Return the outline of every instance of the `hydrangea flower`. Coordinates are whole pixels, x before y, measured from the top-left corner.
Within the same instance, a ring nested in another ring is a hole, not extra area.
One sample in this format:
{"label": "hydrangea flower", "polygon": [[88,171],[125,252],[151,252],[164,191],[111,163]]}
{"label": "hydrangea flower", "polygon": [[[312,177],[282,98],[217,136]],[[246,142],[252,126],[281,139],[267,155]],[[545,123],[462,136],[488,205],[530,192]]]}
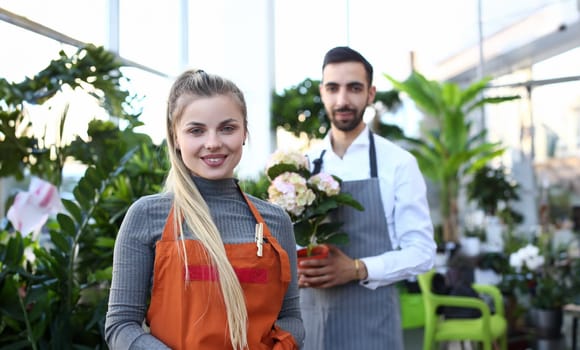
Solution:
{"label": "hydrangea flower", "polygon": [[365,209],[347,193],[341,193],[341,180],[327,173],[319,173],[314,175],[310,172],[308,159],[301,153],[297,151],[286,151],[278,150],[271,155],[266,170],[266,174],[271,182],[268,189],[269,201],[282,207],[289,215],[293,222],[296,241],[299,245],[308,247],[310,252],[313,246],[322,243],[328,243],[343,244],[349,242],[346,233],[340,231],[340,224],[329,222],[327,218],[331,211],[342,205],[347,205],[360,210]]}
{"label": "hydrangea flower", "polygon": [[268,189],[269,198],[271,202],[279,205],[295,216],[298,216],[304,212],[306,206],[311,205],[315,198],[315,195],[313,191],[307,187],[307,180],[298,174],[290,172],[285,172],[276,177]]}
{"label": "hydrangea flower", "polygon": [[325,193],[329,196],[334,196],[340,194],[340,186],[339,182],[334,179],[334,177],[326,173],[320,173],[311,177],[308,182],[316,187],[320,191]]}
{"label": "hydrangea flower", "polygon": [[292,165],[299,169],[307,170],[309,166],[307,158],[302,154],[297,151],[293,150],[289,151],[277,150],[270,157],[268,163],[267,168],[271,168],[271,167],[279,164],[283,164]]}

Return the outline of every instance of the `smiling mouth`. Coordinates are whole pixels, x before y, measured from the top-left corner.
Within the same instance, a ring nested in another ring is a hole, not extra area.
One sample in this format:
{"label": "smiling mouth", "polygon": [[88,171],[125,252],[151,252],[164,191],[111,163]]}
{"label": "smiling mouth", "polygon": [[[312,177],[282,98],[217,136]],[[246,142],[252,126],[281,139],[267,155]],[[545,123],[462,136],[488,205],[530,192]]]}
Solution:
{"label": "smiling mouth", "polygon": [[223,155],[224,156],[208,156],[202,157],[202,159],[207,165],[212,166],[218,166],[222,164],[225,160],[227,156]]}

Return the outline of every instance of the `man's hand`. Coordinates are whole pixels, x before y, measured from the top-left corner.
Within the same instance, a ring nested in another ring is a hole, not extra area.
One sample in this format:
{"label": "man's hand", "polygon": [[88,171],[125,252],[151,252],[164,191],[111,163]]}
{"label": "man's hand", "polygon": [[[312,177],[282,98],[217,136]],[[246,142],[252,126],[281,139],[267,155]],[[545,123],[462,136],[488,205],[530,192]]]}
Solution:
{"label": "man's hand", "polygon": [[[329,244],[329,254],[327,258],[306,260],[300,262],[298,268],[298,279],[299,287],[328,288],[345,284],[354,280],[358,280],[354,260],[345,254],[339,248]],[[364,263],[360,262],[361,268],[360,276],[366,277],[367,272]]]}

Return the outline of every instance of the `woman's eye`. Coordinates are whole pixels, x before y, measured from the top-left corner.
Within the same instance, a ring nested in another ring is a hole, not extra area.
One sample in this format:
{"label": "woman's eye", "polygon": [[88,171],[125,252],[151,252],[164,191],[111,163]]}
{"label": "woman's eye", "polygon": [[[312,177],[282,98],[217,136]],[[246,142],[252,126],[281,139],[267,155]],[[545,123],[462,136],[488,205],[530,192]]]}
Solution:
{"label": "woman's eye", "polygon": [[203,129],[199,128],[193,128],[195,129],[191,129],[190,128],[189,133],[195,135],[199,135],[203,134]]}
{"label": "woman's eye", "polygon": [[236,127],[229,125],[222,127],[222,131],[226,133],[231,133],[235,131],[236,129]]}

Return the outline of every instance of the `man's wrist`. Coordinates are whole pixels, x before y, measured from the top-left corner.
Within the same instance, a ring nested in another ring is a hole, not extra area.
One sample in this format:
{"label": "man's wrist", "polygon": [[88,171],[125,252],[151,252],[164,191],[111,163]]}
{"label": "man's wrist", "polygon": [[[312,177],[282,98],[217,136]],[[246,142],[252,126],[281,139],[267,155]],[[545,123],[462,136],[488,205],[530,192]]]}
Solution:
{"label": "man's wrist", "polygon": [[359,259],[354,259],[355,273],[355,278],[357,281],[366,280],[368,274],[365,263]]}

